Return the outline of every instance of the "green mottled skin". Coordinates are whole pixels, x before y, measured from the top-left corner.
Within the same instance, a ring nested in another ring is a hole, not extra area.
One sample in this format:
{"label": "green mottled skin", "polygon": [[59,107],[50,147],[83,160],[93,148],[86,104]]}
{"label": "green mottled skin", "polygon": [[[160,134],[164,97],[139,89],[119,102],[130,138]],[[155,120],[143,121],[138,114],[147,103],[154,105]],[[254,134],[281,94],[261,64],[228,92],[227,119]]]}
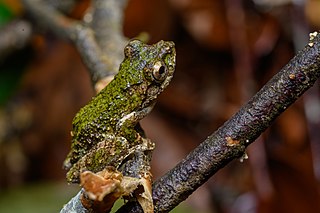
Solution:
{"label": "green mottled skin", "polygon": [[138,122],[150,112],[158,96],[169,83],[173,76],[175,65],[175,53],[174,44],[170,42],[161,41],[153,45],[147,45],[137,40],[133,40],[124,48],[125,58],[121,65],[118,73],[110,83],[88,104],[78,112],[73,121],[73,127],[72,134],[73,136],[71,150],[64,163],[64,167],[69,170],[67,174],[67,180],[70,182],[79,182],[79,175],[81,171],[88,170],[97,172],[108,166],[113,166],[117,168],[128,156],[138,149],[144,150],[153,149],[153,145],[143,138],[139,127]]}

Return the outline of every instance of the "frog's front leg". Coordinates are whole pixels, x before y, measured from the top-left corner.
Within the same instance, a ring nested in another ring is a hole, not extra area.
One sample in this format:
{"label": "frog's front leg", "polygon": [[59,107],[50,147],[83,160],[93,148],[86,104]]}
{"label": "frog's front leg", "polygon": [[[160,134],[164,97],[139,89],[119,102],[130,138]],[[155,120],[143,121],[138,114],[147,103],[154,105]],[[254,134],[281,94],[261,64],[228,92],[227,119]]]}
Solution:
{"label": "frog's front leg", "polygon": [[145,212],[153,212],[152,187],[152,182],[151,165],[150,167],[152,154],[155,144],[148,139],[143,138],[143,130],[139,131],[140,127],[138,122],[148,114],[150,113],[154,106],[154,103],[147,107],[143,108],[139,111],[134,111],[128,114],[121,119],[119,121],[116,126],[117,131],[121,132],[125,134],[127,138],[131,137],[135,139],[135,144],[138,144],[134,153],[125,162],[119,169],[126,176],[135,177],[143,187],[144,191],[140,194],[135,194],[135,196]]}
{"label": "frog's front leg", "polygon": [[116,127],[116,131],[121,132],[127,132],[124,130],[128,129],[132,129],[132,127],[136,126],[138,122],[151,112],[155,104],[156,103],[152,103],[150,106],[143,108],[139,111],[134,111],[124,116],[117,122]]}

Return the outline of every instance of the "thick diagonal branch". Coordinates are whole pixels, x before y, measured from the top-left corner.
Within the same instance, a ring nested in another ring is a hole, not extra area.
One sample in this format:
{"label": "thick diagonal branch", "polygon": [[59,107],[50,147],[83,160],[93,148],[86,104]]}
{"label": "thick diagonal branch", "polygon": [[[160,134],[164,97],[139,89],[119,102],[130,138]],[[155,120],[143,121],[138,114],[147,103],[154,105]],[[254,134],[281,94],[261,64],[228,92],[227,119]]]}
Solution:
{"label": "thick diagonal branch", "polygon": [[[293,103],[308,89],[313,85],[320,75],[320,37],[319,34],[299,53],[277,74],[245,105],[229,120],[221,127],[203,142],[181,162],[174,168],[154,183],[153,196],[156,212],[168,212],[189,196],[194,191],[220,169],[234,159],[241,157],[244,153],[246,147],[257,139],[260,134],[267,129],[278,116],[288,107]],[[130,203],[121,208],[118,212],[141,212],[141,208],[136,204]]]}

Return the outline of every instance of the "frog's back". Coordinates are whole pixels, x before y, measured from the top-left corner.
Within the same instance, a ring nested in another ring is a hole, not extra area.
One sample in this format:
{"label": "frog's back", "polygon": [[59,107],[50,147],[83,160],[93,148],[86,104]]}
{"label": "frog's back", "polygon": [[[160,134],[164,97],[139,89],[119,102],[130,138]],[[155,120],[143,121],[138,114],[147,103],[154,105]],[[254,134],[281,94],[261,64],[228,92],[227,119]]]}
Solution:
{"label": "frog's back", "polygon": [[[131,132],[126,130],[133,129],[138,121],[128,121],[128,115],[133,112],[138,112],[152,105],[156,98],[169,83],[173,75],[175,64],[175,51],[173,42],[160,41],[153,45],[147,45],[137,40],[132,40],[124,49],[125,58],[120,66],[119,71],[113,80],[88,104],[78,112],[73,121],[73,128],[72,133],[73,137],[71,151],[66,160],[64,166],[68,169],[89,151],[94,145],[103,140],[107,136],[122,136],[129,140],[133,139]],[[115,132],[118,122],[123,126],[123,121],[127,121],[125,127],[125,131]],[[126,138],[127,135],[131,138]]]}
{"label": "frog's back", "polygon": [[121,86],[123,84],[119,80],[116,75],[115,79],[109,83],[109,85],[105,88],[85,106],[77,113],[72,122],[73,126],[72,135],[73,135],[71,152],[69,154],[64,164],[64,166],[68,169],[82,157],[96,144],[104,140],[106,136],[114,135],[118,121],[125,115],[130,113],[132,109],[137,107],[141,104],[139,100],[131,101],[133,97]]}

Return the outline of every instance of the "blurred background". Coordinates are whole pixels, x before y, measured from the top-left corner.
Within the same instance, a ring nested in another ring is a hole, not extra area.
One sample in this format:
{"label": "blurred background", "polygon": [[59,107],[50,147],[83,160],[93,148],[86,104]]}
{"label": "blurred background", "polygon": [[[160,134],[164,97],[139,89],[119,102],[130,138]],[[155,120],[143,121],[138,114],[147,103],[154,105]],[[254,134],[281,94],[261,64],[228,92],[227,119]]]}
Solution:
{"label": "blurred background", "polygon": [[[228,119],[300,50],[308,43],[309,33],[320,29],[320,0],[314,0],[219,0],[129,0],[125,13],[124,34],[130,39],[143,32],[148,33],[151,44],[160,40],[174,40],[177,50],[177,69],[171,85],[161,96],[153,112],[141,122],[147,136],[157,143],[153,158],[153,169],[154,179],[158,178],[184,158],[187,154]],[[70,133],[72,120],[76,112],[89,101],[94,94],[87,70],[73,44],[40,27],[26,16],[23,6],[19,0],[0,0],[0,212],[58,212],[67,201],[78,192],[79,187],[66,184],[62,163],[70,148]],[[279,117],[274,123],[247,151],[249,159],[242,162],[236,160],[221,170],[177,208],[177,212],[223,213],[288,212],[320,212],[319,180],[320,176],[320,106],[319,81],[315,86]],[[89,4],[90,0],[78,0],[64,11],[69,17],[80,19]],[[59,0],[46,0],[51,3]]]}

